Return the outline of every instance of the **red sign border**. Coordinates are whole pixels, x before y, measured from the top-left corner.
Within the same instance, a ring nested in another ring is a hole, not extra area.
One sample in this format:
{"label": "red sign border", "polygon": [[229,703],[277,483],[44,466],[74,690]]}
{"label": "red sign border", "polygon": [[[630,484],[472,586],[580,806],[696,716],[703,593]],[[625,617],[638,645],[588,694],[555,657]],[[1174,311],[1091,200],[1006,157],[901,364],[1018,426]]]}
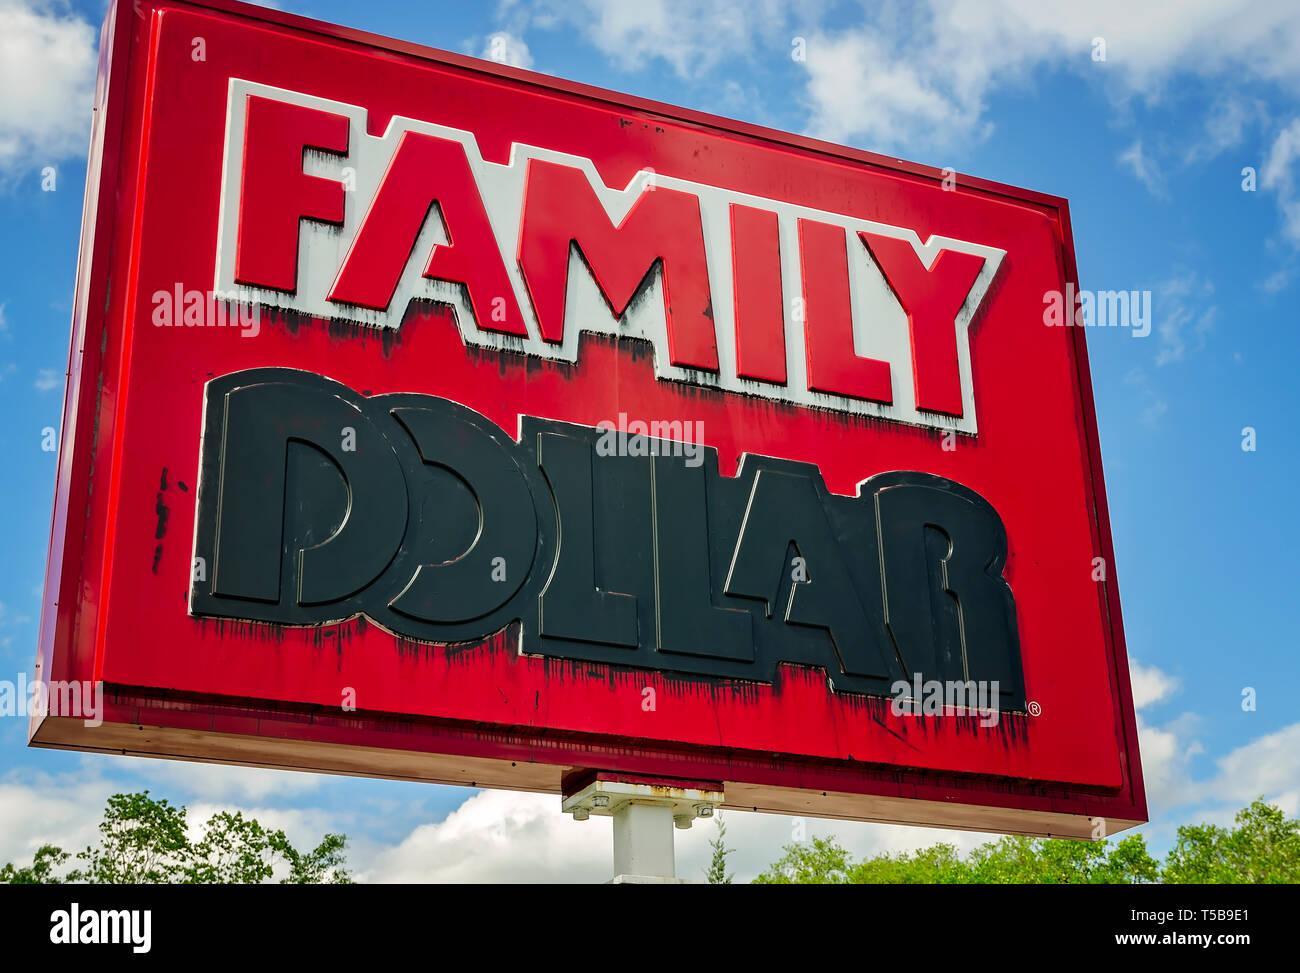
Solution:
{"label": "red sign border", "polygon": [[[1084,838],[1108,834],[1145,822],[1147,814],[1084,329],[1072,329],[1092,493],[1094,541],[1111,572],[1097,594],[1109,626],[1109,659],[1125,783],[1117,792],[888,768],[853,767],[809,760],[774,762],[764,755],[659,746],[631,748],[574,734],[353,713],[325,715],[307,708],[106,687],[103,726],[90,730],[74,717],[32,715],[29,745],[554,792],[562,790],[566,775],[590,768],[691,781],[725,782],[728,806],[754,810]],[[120,179],[147,130],[146,71],[132,61],[130,18],[152,16],[150,0],[115,0],[107,12],[102,37],[53,517],[35,677],[48,681],[92,676],[71,671],[70,645],[76,626],[96,621],[83,605],[101,571],[80,542],[89,513],[92,456],[108,320],[109,282],[122,240],[133,255],[139,228],[122,225],[134,210],[137,185]],[[181,0],[164,6],[219,12],[273,29],[316,35],[426,60],[865,165],[942,182],[946,172],[930,167],[271,10],[227,0]],[[1055,211],[1066,281],[1077,289],[1079,281],[1066,199],[961,175],[960,186]],[[126,83],[108,83],[120,71]]]}

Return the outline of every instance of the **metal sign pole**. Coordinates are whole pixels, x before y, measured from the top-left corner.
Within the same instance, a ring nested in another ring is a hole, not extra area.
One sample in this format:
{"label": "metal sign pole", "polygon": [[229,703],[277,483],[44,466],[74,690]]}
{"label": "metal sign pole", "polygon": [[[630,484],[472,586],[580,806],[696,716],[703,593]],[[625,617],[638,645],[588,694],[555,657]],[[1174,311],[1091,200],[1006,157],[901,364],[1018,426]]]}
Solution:
{"label": "metal sign pole", "polygon": [[623,778],[611,779],[598,775],[563,797],[562,808],[578,821],[587,820],[591,814],[611,816],[613,820],[613,884],[688,884],[690,880],[679,878],[675,874],[674,829],[689,829],[696,817],[711,817],[724,798],[723,790],[710,787],[682,787],[673,784]]}

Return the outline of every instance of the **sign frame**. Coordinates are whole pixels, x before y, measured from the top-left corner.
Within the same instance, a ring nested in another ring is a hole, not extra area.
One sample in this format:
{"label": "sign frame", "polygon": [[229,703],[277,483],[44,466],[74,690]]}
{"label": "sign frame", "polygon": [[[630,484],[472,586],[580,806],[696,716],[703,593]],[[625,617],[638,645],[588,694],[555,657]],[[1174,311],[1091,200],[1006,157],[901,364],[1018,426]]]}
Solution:
{"label": "sign frame", "polygon": [[[249,29],[316,39],[393,58],[441,65],[458,72],[595,103],[640,119],[663,121],[938,185],[947,172],[878,155],[228,0],[117,0],[108,9],[102,37],[52,528],[35,679],[42,681],[104,681],[102,725],[91,727],[75,716],[34,713],[29,726],[29,745],[474,786],[558,793],[593,771],[676,781],[726,792],[726,808],[1072,838],[1098,838],[1146,822],[1147,814],[1084,329],[1068,328],[1077,384],[1095,554],[1108,566],[1097,593],[1106,623],[1106,659],[1115,739],[1096,742],[1119,753],[1119,787],[1099,787],[717,747],[569,731],[546,726],[505,725],[386,712],[351,711],[252,696],[220,696],[104,680],[104,656],[84,647],[101,643],[109,620],[99,608],[110,551],[93,518],[126,502],[114,477],[122,443],[102,441],[110,417],[124,415],[125,397],[111,376],[132,350],[114,322],[121,319],[124,288],[111,286],[131,269],[143,244],[140,209],[147,182],[138,161],[149,130],[153,53],[147,44],[164,8],[241,22]],[[963,175],[956,178],[962,192],[1032,208],[1053,223],[1067,292],[1079,291],[1067,200]]]}

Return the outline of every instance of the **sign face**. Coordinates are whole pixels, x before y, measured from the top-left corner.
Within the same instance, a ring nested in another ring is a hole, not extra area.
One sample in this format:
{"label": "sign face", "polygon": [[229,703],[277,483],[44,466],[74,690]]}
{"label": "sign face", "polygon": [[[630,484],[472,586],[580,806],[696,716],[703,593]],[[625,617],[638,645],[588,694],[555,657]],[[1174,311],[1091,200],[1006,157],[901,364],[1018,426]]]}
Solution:
{"label": "sign face", "polygon": [[1096,838],[1145,821],[1145,804],[1082,328],[1046,325],[1045,307],[1078,289],[1065,201],[233,3],[141,2],[111,7],[103,40],[63,436],[37,680],[103,686],[97,720],[51,711],[32,718],[32,744],[557,792],[592,772],[707,785],[745,809]]}

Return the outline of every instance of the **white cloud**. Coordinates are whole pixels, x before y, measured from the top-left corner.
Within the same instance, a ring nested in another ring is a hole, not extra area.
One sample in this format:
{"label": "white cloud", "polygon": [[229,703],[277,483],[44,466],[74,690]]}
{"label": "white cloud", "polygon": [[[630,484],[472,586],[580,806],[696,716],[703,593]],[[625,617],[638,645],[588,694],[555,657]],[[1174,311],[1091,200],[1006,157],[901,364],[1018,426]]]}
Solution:
{"label": "white cloud", "polygon": [[51,843],[74,853],[93,841],[102,810],[108,796],[114,792],[112,785],[94,775],[77,774],[55,775],[10,772],[0,783],[0,862],[29,863],[35,850],[43,844]]}
{"label": "white cloud", "polygon": [[861,139],[875,149],[915,142],[944,145],[969,136],[976,130],[982,110],[982,85],[958,91],[945,83],[945,76],[928,71],[927,66],[897,55],[881,37],[870,30],[832,34],[820,33],[808,38],[807,93],[811,108],[810,131],[819,137],[842,143]]}
{"label": "white cloud", "polygon": [[1233,93],[1226,93],[1216,99],[1205,120],[1203,138],[1191,146],[1185,159],[1189,164],[1216,158],[1224,152],[1241,144],[1249,128],[1268,120],[1268,110],[1264,102],[1255,98],[1249,98]]}
{"label": "white cloud", "polygon": [[667,64],[682,78],[699,78],[728,58],[752,54],[761,38],[775,38],[788,45],[788,35],[782,33],[797,5],[793,0],[638,0],[611,4],[602,0],[549,0],[528,9],[513,1],[503,4],[500,14],[502,21],[521,31],[532,26],[548,29],[566,26],[577,30],[615,66],[634,72],[659,59]]}
{"label": "white cloud", "polygon": [[1205,751],[1195,736],[1201,721],[1187,713],[1161,727],[1146,725],[1139,716],[1139,734],[1143,774],[1153,820],[1162,823],[1165,830],[1177,822],[1210,820],[1229,823],[1235,812],[1260,796],[1293,817],[1300,813],[1300,721],[1250,741],[1215,760],[1215,773],[1199,780],[1192,775],[1191,760]]}
{"label": "white cloud", "polygon": [[1138,713],[1139,749],[1147,797],[1152,807],[1164,807],[1180,803],[1185,799],[1190,758],[1200,752],[1199,742],[1186,742],[1196,725],[1195,717],[1185,714],[1162,727],[1150,725],[1142,717],[1141,710],[1176,694],[1180,688],[1179,680],[1153,665],[1147,667],[1130,658],[1129,667],[1134,706]]}
{"label": "white cloud", "polygon": [[1163,282],[1154,295],[1152,310],[1158,342],[1155,363],[1157,367],[1183,360],[1189,350],[1194,352],[1202,349],[1217,320],[1218,308],[1212,301],[1215,290],[1213,283],[1190,271],[1175,276]]}
{"label": "white cloud", "polygon": [[1139,746],[1145,788],[1153,819],[1159,819],[1172,809],[1186,804],[1196,796],[1191,776],[1191,759],[1203,752],[1203,746],[1193,737],[1199,721],[1193,714],[1185,714],[1161,726],[1149,725],[1139,714],[1138,721]]}
{"label": "white cloud", "polygon": [[1263,292],[1271,296],[1281,292],[1287,288],[1296,275],[1297,269],[1295,260],[1291,260],[1280,266],[1266,277],[1259,285]]}
{"label": "white cloud", "polygon": [[164,788],[170,793],[214,803],[233,802],[259,802],[271,797],[285,797],[305,793],[319,788],[322,778],[318,774],[176,760],[138,757],[123,757],[118,760],[122,770],[136,774],[152,786]]}
{"label": "white cloud", "polygon": [[[1219,308],[1213,301],[1215,290],[1213,282],[1191,271],[1183,271],[1161,282],[1150,297],[1148,307],[1153,333],[1156,337],[1154,363],[1156,368],[1183,361],[1189,353],[1199,352],[1204,348],[1218,320]],[[1124,379],[1125,384],[1135,388],[1142,399],[1140,419],[1144,425],[1153,428],[1159,427],[1161,417],[1168,411],[1168,403],[1145,367],[1130,368]]]}
{"label": "white cloud", "polygon": [[1260,188],[1276,193],[1283,220],[1283,233],[1287,241],[1300,248],[1300,198],[1297,194],[1296,164],[1300,159],[1300,118],[1296,118],[1278,133],[1270,149],[1260,176]]}
{"label": "white cloud", "polygon": [[559,796],[500,791],[483,791],[469,798],[441,822],[420,825],[396,846],[381,852],[364,872],[363,879],[379,882],[597,882],[609,878],[612,834],[609,818],[595,817],[585,822],[575,822],[561,813]]}
{"label": "white cloud", "polygon": [[527,45],[522,38],[505,31],[497,31],[487,38],[478,57],[515,67],[529,69],[533,68],[533,58]]}
{"label": "white cloud", "polygon": [[1273,733],[1260,737],[1216,760],[1218,775],[1203,788],[1206,798],[1242,806],[1262,795],[1278,805],[1290,816],[1300,814],[1300,723],[1294,723]]}
{"label": "white cloud", "polygon": [[88,145],[95,74],[97,31],[81,18],[49,0],[0,0],[0,184],[26,167],[52,165],[69,156],[84,156]]}
{"label": "white cloud", "polygon": [[1127,166],[1139,181],[1156,197],[1162,199],[1168,198],[1163,175],[1154,160],[1144,150],[1140,138],[1119,155],[1119,161]]}
{"label": "white cloud", "polygon": [[[1183,809],[1179,819],[1230,822],[1235,811],[1262,796],[1293,817],[1300,811],[1300,723],[1294,723],[1242,745],[1215,761],[1216,773],[1199,781],[1192,776],[1191,760],[1205,751],[1196,737],[1201,720],[1188,712],[1161,726],[1147,724],[1138,713],[1139,742],[1144,780],[1153,818],[1167,817],[1174,809]],[[1175,695],[1180,689],[1179,681],[1156,667],[1129,662],[1135,707],[1139,710]]]}
{"label": "white cloud", "polygon": [[1300,156],[1300,118],[1292,120],[1288,126],[1281,130],[1271,148],[1260,179],[1266,188],[1274,189],[1292,185],[1294,181],[1292,169],[1295,162]]}
{"label": "white cloud", "polygon": [[[359,875],[368,882],[604,882],[612,875],[612,831],[610,818],[597,816],[580,823],[561,813],[559,796],[484,790],[470,798],[442,821],[419,826],[397,845],[379,852]],[[990,835],[909,827],[804,819],[807,837],[833,835],[856,857],[920,848],[947,840],[966,850],[990,839]],[[727,828],[726,843],[733,851],[728,864],[740,883],[750,880],[781,856],[782,846],[794,842],[794,817],[732,810],[722,812]],[[717,836],[714,824],[698,819],[689,831],[675,831],[677,875],[700,880],[711,856],[710,840]]]}
{"label": "white cloud", "polygon": [[[1070,69],[1103,83],[1119,101],[1137,94],[1155,102],[1171,79],[1183,74],[1230,81],[1263,80],[1300,88],[1300,11],[1294,4],[1198,0],[1176,5],[1136,5],[1124,0],[1103,0],[1085,5],[1024,0],[930,0],[904,15],[896,4],[873,5],[855,25],[841,31],[825,31],[810,39],[808,65],[813,131],[836,139],[861,138],[869,147],[949,145],[988,133],[982,117],[989,94],[1021,83],[1031,72]],[[1249,104],[1243,101],[1225,101],[1209,124],[1209,139],[1216,145],[1234,144],[1248,120]],[[1105,61],[1093,60],[1094,39],[1105,41]],[[912,104],[922,109],[917,117],[907,115]],[[872,98],[862,98],[863,88],[871,89]]]}
{"label": "white cloud", "polygon": [[[990,96],[1055,70],[1066,69],[1096,80],[1120,103],[1136,96],[1156,104],[1182,79],[1197,79],[1221,90],[1205,116],[1203,135],[1183,152],[1187,162],[1205,161],[1241,143],[1248,128],[1268,121],[1264,102],[1241,90],[1252,82],[1270,84],[1291,100],[1300,92],[1300,7],[1291,0],[1197,0],[1176,4],[1134,4],[1126,0],[1101,0],[1085,5],[1024,0],[930,0],[904,16],[889,2],[864,11],[860,23],[838,31],[824,30],[809,38],[807,92],[811,134],[842,142],[858,142],[869,148],[914,154],[944,149],[987,136],[992,128],[984,116]],[[1277,134],[1260,186],[1276,191],[1284,238],[1300,248],[1300,198],[1292,172],[1300,145],[1299,120]],[[1168,186],[1151,147],[1137,139],[1120,158],[1155,196],[1168,198]],[[1106,61],[1093,61],[1093,41],[1105,40]]]}
{"label": "white cloud", "polygon": [[49,391],[54,389],[62,383],[59,374],[53,369],[40,369],[33,386],[39,391]]}
{"label": "white cloud", "polygon": [[[699,79],[727,60],[789,58],[793,36],[806,36],[811,128],[817,133],[865,140],[875,147],[904,144],[941,145],[984,133],[983,106],[992,90],[1013,85],[1035,70],[1072,69],[1101,80],[1121,99],[1137,94],[1155,101],[1172,78],[1182,73],[1231,82],[1266,81],[1300,91],[1300,8],[1288,0],[1194,0],[1179,4],[1139,5],[1126,0],[1097,0],[1087,5],[1037,0],[928,0],[923,4],[863,3],[833,28],[824,16],[834,5],[783,0],[652,0],[615,4],[589,0],[554,0],[530,7],[508,0],[499,7],[499,20],[520,36],[529,29],[573,28],[617,66],[634,71],[661,60],[682,78]],[[1206,126],[1211,146],[1235,144],[1255,109],[1250,101],[1225,92]],[[1105,62],[1093,61],[1095,38],[1105,40]]]}
{"label": "white cloud", "polygon": [[1179,680],[1154,666],[1144,666],[1131,658],[1129,665],[1134,707],[1139,710],[1163,700],[1175,694],[1180,688]]}

